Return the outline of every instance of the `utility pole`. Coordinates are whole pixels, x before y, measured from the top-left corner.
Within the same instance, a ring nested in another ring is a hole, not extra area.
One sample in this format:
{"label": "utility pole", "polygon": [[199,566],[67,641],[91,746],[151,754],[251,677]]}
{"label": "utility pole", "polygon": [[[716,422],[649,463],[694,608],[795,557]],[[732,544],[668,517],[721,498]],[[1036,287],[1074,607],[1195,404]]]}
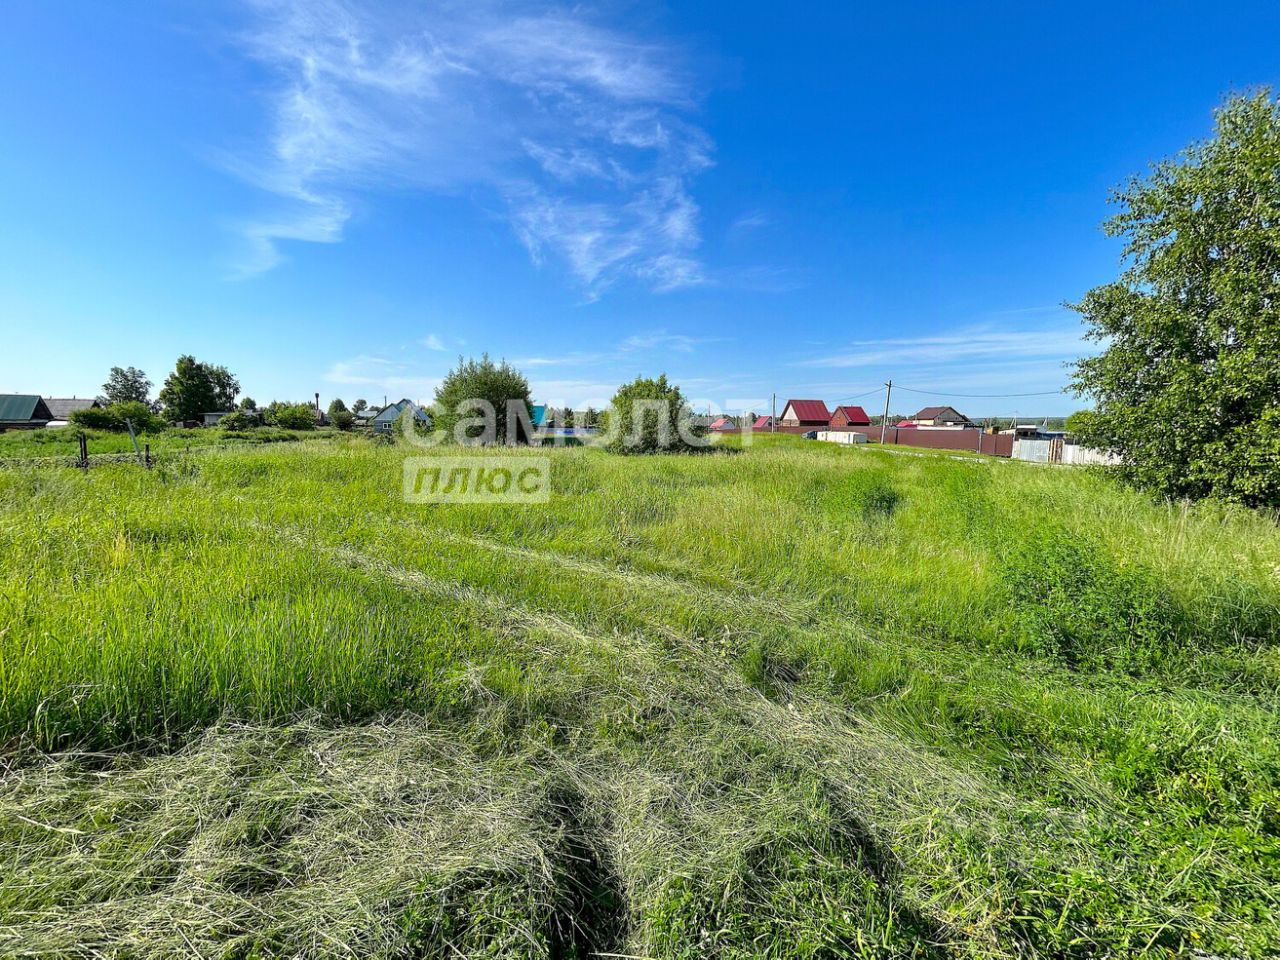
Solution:
{"label": "utility pole", "polygon": [[777,396],[775,391],[772,395],[772,400],[770,424],[770,433],[776,433],[776,420],[777,416],[776,405]]}
{"label": "utility pole", "polygon": [[892,384],[891,379],[886,382],[886,395],[884,413],[882,420],[882,425],[880,441],[882,445],[885,443],[887,423],[889,413]]}

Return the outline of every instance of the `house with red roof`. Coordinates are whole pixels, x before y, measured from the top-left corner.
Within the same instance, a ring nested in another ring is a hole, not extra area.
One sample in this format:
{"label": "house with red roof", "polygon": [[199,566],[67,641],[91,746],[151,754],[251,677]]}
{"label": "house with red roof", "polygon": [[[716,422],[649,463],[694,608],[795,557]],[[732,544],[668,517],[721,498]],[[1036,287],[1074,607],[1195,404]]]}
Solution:
{"label": "house with red roof", "polygon": [[862,406],[849,406],[837,406],[831,416],[829,426],[835,429],[841,429],[851,427],[869,426],[872,421]]}
{"label": "house with red roof", "polygon": [[713,421],[708,428],[713,431],[729,431],[736,430],[737,426],[732,418],[725,416],[721,416]]}
{"label": "house with red roof", "polygon": [[792,399],[787,401],[778,422],[780,426],[799,427],[825,428],[830,424],[831,414],[823,401],[819,400],[802,400]]}
{"label": "house with red roof", "polygon": [[752,429],[757,431],[768,430],[772,429],[773,423],[773,418],[767,415],[763,415],[756,418],[752,425]]}

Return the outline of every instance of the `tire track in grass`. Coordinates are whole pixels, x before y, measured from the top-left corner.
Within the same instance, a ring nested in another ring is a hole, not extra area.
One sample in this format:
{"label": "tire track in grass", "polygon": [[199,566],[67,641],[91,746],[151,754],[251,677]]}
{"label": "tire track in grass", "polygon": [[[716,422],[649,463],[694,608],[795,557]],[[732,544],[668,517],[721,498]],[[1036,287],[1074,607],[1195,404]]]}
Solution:
{"label": "tire track in grass", "polygon": [[812,620],[816,612],[810,604],[801,604],[775,596],[763,597],[746,592],[755,588],[742,583],[742,594],[722,589],[709,584],[667,574],[639,571],[556,551],[524,547],[488,538],[462,534],[440,528],[429,528],[401,520],[402,525],[461,546],[468,546],[517,558],[549,563],[569,570],[616,581],[621,583],[688,595],[692,593],[704,596],[711,602],[756,613],[764,612],[792,625]]}
{"label": "tire track in grass", "polygon": [[[494,626],[523,635],[541,632],[628,665],[631,678],[653,677],[633,692],[637,700],[683,692],[686,700],[724,709],[754,737],[768,744],[796,770],[820,776],[846,831],[871,861],[890,865],[880,879],[933,926],[942,940],[971,938],[986,942],[996,956],[1009,955],[995,945],[1012,934],[1007,925],[1019,890],[1035,888],[1024,872],[1028,853],[1048,846],[1060,860],[1060,871],[1107,872],[1088,845],[1073,839],[1081,836],[1092,811],[1034,807],[978,772],[961,768],[935,752],[911,742],[910,734],[832,702],[799,693],[780,703],[768,698],[738,671],[731,660],[712,655],[672,630],[653,625],[654,636],[643,630],[599,636],[568,620],[476,586],[439,579],[357,549],[318,542],[301,531],[275,530],[279,536],[337,562],[373,573],[404,589],[465,604],[481,612]],[[972,873],[973,863],[953,860],[957,835],[981,842],[989,870]],[[1044,827],[1031,831],[1029,814]]]}

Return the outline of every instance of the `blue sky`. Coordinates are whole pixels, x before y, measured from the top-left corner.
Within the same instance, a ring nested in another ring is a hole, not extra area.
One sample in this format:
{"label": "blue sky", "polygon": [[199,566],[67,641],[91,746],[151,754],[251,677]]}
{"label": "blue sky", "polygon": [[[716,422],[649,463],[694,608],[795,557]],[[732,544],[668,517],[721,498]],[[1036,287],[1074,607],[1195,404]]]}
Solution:
{"label": "blue sky", "polygon": [[235,3],[9,0],[0,32],[0,392],[92,395],[112,364],[142,366],[158,384],[181,352],[229,366],[253,398],[425,398],[459,354],[492,353],[520,364],[544,402],[603,405],[619,381],[666,370],[699,404],[764,409],[771,394],[877,404],[882,381],[937,394],[902,393],[895,410],[946,401],[973,415],[1070,412],[1072,397],[952,397],[1053,391],[1067,382],[1062,363],[1084,350],[1077,318],[1059,306],[1115,275],[1119,245],[1098,230],[1112,186],[1211,130],[1211,109],[1230,91],[1280,83],[1280,7],[1273,3],[697,4],[548,5],[471,3],[255,2]]}

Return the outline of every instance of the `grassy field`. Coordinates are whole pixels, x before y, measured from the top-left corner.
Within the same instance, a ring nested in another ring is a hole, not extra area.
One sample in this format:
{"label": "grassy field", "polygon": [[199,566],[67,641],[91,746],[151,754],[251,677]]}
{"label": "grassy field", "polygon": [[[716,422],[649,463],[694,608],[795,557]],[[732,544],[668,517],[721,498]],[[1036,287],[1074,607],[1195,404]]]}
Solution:
{"label": "grassy field", "polygon": [[[63,460],[79,457],[78,435],[83,432],[87,439],[87,448],[91,458],[135,453],[133,443],[127,433],[80,429],[73,426],[36,430],[19,430],[0,432],[0,464],[12,460]],[[335,433],[331,428],[312,431],[293,431],[274,428],[261,428],[240,432],[218,429],[197,428],[193,429],[169,429],[157,434],[138,435],[138,445],[148,444],[153,454],[197,452],[214,448],[256,445],[285,441],[321,441],[333,438]]]}
{"label": "grassy field", "polygon": [[761,438],[746,452],[624,460],[588,448],[552,451],[554,496],[548,506],[406,505],[400,495],[402,449],[339,437],[326,444],[281,444],[80,471],[49,467],[0,470],[0,954],[7,956],[966,957],[1270,956],[1280,949],[1280,535],[1274,518],[1225,508],[1155,505],[1091,472]]}

